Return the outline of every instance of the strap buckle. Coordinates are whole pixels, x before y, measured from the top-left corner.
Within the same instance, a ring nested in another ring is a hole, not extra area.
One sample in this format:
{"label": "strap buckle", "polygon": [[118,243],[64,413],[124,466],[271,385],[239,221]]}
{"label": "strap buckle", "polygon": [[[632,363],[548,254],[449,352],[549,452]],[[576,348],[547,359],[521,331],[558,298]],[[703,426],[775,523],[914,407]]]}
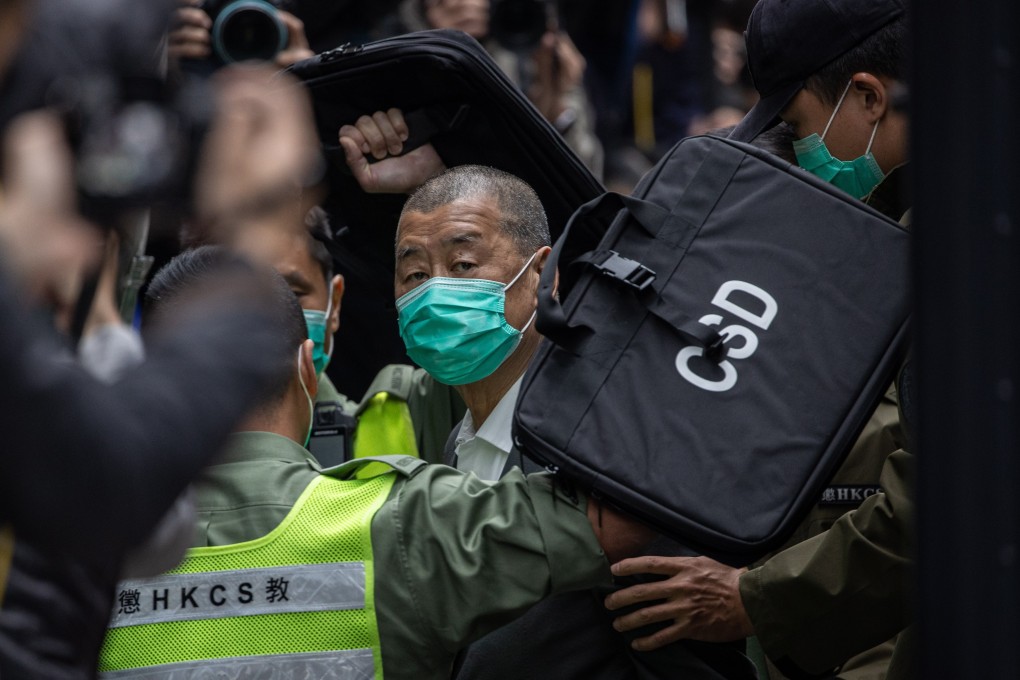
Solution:
{"label": "strap buckle", "polygon": [[601,263],[592,263],[596,268],[604,274],[620,281],[640,291],[646,289],[656,279],[656,273],[639,262],[624,257],[615,251],[609,251],[609,256]]}
{"label": "strap buckle", "polygon": [[716,333],[714,338],[710,342],[706,344],[703,350],[703,356],[713,362],[717,364],[721,363],[726,357],[728,353],[728,349],[724,344],[729,337]]}

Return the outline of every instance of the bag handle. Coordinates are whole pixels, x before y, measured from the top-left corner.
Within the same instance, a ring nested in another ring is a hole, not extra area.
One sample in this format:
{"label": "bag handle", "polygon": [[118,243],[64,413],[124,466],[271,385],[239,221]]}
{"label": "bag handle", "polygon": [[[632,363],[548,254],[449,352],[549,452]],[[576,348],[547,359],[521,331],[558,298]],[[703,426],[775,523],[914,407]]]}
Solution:
{"label": "bag handle", "polygon": [[[672,217],[669,211],[651,202],[614,193],[607,193],[579,207],[571,217],[563,233],[554,245],[540,278],[536,327],[541,334],[561,346],[575,352],[588,337],[594,334],[594,330],[583,324],[569,325],[561,303],[553,296],[556,272],[564,246],[573,228],[582,220],[618,215],[624,209],[654,238]],[[717,362],[725,357],[724,338],[714,330],[695,321],[667,303],[658,295],[640,295],[639,299],[645,308],[669,325],[686,340],[705,349],[704,356]],[[657,274],[639,262],[625,257],[612,250],[602,249],[588,252],[574,259],[570,264],[589,265],[641,293],[650,287]]]}
{"label": "bag handle", "polygon": [[666,301],[652,289],[649,293],[643,293],[656,278],[656,273],[639,262],[624,257],[612,250],[594,250],[576,258],[570,265],[587,265],[618,281],[635,289],[638,293],[638,299],[644,308],[664,322],[688,342],[704,348],[704,356],[717,363],[725,357],[726,349],[722,343],[726,340],[717,331],[698,322]]}
{"label": "bag handle", "polygon": [[572,215],[563,232],[554,244],[540,277],[536,322],[536,328],[545,337],[565,348],[576,352],[585,339],[594,333],[593,329],[583,324],[570,325],[561,304],[554,295],[557,270],[563,249],[571,234],[578,232],[578,224],[601,218],[614,218],[625,207],[640,225],[654,237],[670,217],[668,211],[652,203],[628,196],[607,192],[579,207]]}

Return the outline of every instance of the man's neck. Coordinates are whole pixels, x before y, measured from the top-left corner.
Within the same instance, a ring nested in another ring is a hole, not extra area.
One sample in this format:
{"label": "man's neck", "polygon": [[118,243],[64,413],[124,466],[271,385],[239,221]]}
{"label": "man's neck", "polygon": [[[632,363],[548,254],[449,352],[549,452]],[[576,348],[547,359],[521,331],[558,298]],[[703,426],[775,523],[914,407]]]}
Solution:
{"label": "man's neck", "polygon": [[289,439],[303,445],[305,432],[301,431],[293,414],[285,411],[285,409],[273,409],[275,410],[257,411],[246,418],[235,428],[234,432],[269,432]]}
{"label": "man's neck", "polygon": [[494,372],[486,378],[476,382],[455,387],[467,406],[476,429],[482,425],[513,385],[522,377],[535,353],[540,339],[537,334],[528,333],[522,340],[515,352]]}

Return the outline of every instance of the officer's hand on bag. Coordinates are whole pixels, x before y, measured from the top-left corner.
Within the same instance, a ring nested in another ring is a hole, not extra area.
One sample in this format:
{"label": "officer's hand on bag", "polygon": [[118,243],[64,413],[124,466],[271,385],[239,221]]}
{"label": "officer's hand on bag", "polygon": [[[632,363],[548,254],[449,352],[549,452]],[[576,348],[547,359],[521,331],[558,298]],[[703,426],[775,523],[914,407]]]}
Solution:
{"label": "officer's hand on bag", "polygon": [[614,619],[614,628],[622,632],[634,630],[650,624],[672,621],[670,625],[649,636],[636,639],[631,645],[638,651],[651,651],[681,639],[690,639],[711,642],[723,642],[742,639],[755,634],[740,597],[738,579],[747,570],[733,568],[705,557],[639,557],[622,561],[612,566],[613,576],[628,576],[642,574],[655,574],[669,577],[665,580],[636,585],[617,591],[606,598],[605,606],[611,610],[651,601],[664,601]]}
{"label": "officer's hand on bag", "polygon": [[[343,149],[347,163],[362,189],[368,193],[410,193],[427,180],[447,169],[432,144],[426,144],[402,155],[404,142],[408,139],[409,131],[401,110],[392,108],[387,111],[378,111],[370,116],[361,116],[354,125],[343,125],[339,131],[339,142]],[[378,162],[370,164],[368,156],[373,157]]]}
{"label": "officer's hand on bag", "polygon": [[610,506],[601,503],[593,497],[588,497],[587,514],[593,530],[609,561],[614,562],[628,556],[637,554],[657,536],[656,532],[628,515],[617,511]]}
{"label": "officer's hand on bag", "polygon": [[102,253],[102,240],[98,230],[78,215],[76,206],[73,159],[58,117],[45,111],[21,115],[9,125],[3,141],[3,196],[0,200],[0,253],[4,264],[37,303],[53,309],[58,326],[64,327],[68,322],[86,272],[98,263]]}

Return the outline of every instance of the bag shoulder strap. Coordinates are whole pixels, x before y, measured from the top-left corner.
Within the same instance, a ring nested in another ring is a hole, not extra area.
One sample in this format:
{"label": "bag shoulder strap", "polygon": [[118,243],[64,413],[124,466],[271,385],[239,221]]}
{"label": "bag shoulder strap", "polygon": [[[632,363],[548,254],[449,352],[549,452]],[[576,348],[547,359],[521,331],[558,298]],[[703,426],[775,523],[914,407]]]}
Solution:
{"label": "bag shoulder strap", "polygon": [[[613,193],[607,193],[577,209],[563,234],[555,245],[540,278],[536,324],[539,332],[557,344],[578,353],[582,344],[594,333],[590,327],[580,324],[571,325],[567,320],[565,311],[554,293],[555,276],[564,244],[575,225],[586,219],[604,219],[610,215],[616,220],[622,212],[630,216],[654,238],[673,217],[669,210],[649,201]],[[657,274],[639,262],[625,257],[613,250],[598,248],[575,258],[568,264],[589,266],[635,290],[641,303],[652,313],[669,325],[686,340],[705,348],[705,357],[717,362],[722,360],[726,352],[722,337],[713,329],[702,324],[662,300],[652,286]]]}

